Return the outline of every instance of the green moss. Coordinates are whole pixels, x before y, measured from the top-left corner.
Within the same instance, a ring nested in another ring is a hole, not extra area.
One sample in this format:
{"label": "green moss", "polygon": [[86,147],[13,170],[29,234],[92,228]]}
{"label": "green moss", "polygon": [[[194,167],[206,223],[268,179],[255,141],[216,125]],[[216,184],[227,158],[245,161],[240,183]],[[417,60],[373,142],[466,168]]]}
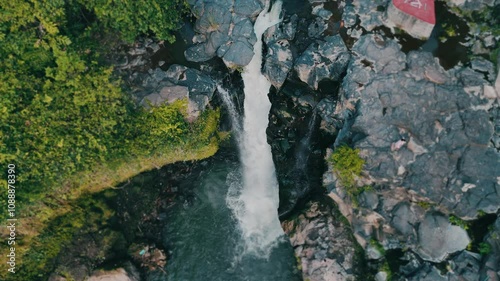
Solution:
{"label": "green moss", "polygon": [[355,182],[355,178],[360,176],[362,171],[363,166],[365,162],[359,155],[359,149],[353,149],[345,145],[337,148],[332,154],[329,160],[333,166],[333,169],[338,178],[343,186],[347,189],[350,194],[354,194]]}
{"label": "green moss", "polygon": [[453,215],[450,215],[449,218],[450,223],[454,225],[459,226],[465,230],[468,230],[469,228],[470,223],[461,219],[460,218]]}
{"label": "green moss", "polygon": [[378,251],[381,255],[385,256],[386,254],[386,252],[384,248],[379,242],[379,241],[373,238],[370,241],[370,245]]}
{"label": "green moss", "polygon": [[391,270],[388,262],[386,261],[385,261],[380,268],[380,271],[387,273],[387,281],[392,281],[393,279],[393,275],[392,270]]}
{"label": "green moss", "polygon": [[433,203],[432,203],[425,201],[419,201],[414,203],[416,204],[422,208],[426,210],[428,210],[432,207],[436,205]]}
{"label": "green moss", "polygon": [[479,245],[479,253],[482,255],[488,255],[492,250],[491,245],[486,242],[481,242]]}

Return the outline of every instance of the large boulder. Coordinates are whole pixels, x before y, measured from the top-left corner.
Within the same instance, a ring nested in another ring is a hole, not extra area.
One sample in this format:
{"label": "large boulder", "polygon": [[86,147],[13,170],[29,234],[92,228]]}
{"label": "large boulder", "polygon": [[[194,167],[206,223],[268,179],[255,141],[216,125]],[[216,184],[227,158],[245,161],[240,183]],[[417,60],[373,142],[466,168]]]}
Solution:
{"label": "large boulder", "polygon": [[354,280],[356,271],[360,269],[355,256],[355,241],[353,240],[349,225],[344,223],[339,214],[334,211],[327,204],[315,202],[308,204],[307,208],[294,220],[287,221],[283,222],[283,227],[285,231],[290,237],[290,241],[295,250],[295,254],[299,263],[299,267],[302,271],[303,280],[328,281],[341,281]]}
{"label": "large boulder", "polygon": [[144,84],[143,90],[136,95],[143,96],[140,104],[147,108],[151,106],[158,106],[175,102],[177,100],[188,99],[187,120],[191,122],[197,119],[201,112],[208,106],[209,102],[212,98],[216,88],[215,82],[207,75],[197,70],[178,65],[173,65],[165,72],[158,68],[150,72],[148,83]]}
{"label": "large boulder", "polygon": [[330,36],[325,38],[325,41],[318,41],[310,45],[307,49],[297,60],[294,68],[300,80],[306,83],[315,89],[318,89],[319,83],[324,80],[328,80],[339,81],[347,66],[350,58],[349,52],[340,35]]}
{"label": "large boulder", "polygon": [[418,230],[419,247],[417,249],[419,255],[425,259],[434,262],[442,262],[448,255],[465,249],[470,242],[470,240],[465,230],[458,226],[452,225],[449,221],[447,217],[437,214],[427,214],[424,220],[420,224]]}
{"label": "large boulder", "polygon": [[252,21],[263,10],[263,5],[261,1],[257,0],[218,0],[214,1],[206,0],[191,0],[189,3],[191,7],[193,15],[197,18],[195,25],[195,30],[197,34],[193,43],[185,52],[187,61],[200,62],[206,61],[217,56],[223,59],[224,63],[229,67],[233,69],[237,69],[246,66],[254,55],[253,46],[256,41],[256,37],[253,31],[253,26]]}
{"label": "large boulder", "polygon": [[[446,72],[430,53],[414,51],[404,55],[398,43],[377,35],[365,35],[358,40],[352,48],[355,59],[350,62],[342,87],[341,98],[338,104],[342,107],[343,115],[336,110],[335,116],[345,116],[335,145],[347,142],[360,149],[360,155],[365,161],[363,174],[358,180],[358,185],[373,188],[354,193],[347,191],[338,181],[331,165],[324,176],[324,184],[342,212],[351,223],[358,242],[365,248],[370,249],[369,241],[375,237],[385,249],[403,248],[410,249],[422,259],[433,262],[440,262],[449,257],[451,253],[464,250],[469,242],[466,232],[458,226],[451,225],[447,216],[453,214],[465,220],[477,218],[480,212],[495,213],[500,209],[500,154],[494,143],[494,131],[500,115],[497,95],[490,82],[485,78],[484,63],[471,68],[460,66]],[[407,275],[423,277],[409,280],[445,280],[432,265],[425,262],[412,268],[408,266],[407,271],[420,273]],[[471,273],[462,267],[467,263],[456,260],[456,272]],[[462,257],[464,261],[474,257]]]}

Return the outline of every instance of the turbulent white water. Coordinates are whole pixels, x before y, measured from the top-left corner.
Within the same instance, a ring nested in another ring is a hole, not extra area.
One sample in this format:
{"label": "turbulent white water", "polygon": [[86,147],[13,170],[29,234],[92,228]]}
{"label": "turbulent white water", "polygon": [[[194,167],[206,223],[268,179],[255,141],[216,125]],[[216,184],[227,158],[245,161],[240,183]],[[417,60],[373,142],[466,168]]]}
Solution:
{"label": "turbulent white water", "polygon": [[223,101],[223,102],[227,109],[231,120],[232,130],[237,142],[240,146],[240,150],[241,148],[241,130],[242,132],[239,115],[228,91],[221,86],[222,85],[217,85],[217,89]]}
{"label": "turbulent white water", "polygon": [[266,29],[280,22],[281,2],[276,2],[268,13],[266,8],[258,17],[255,23],[254,30],[258,40],[254,46],[254,55],[251,61],[244,69],[242,76],[245,85],[244,116],[242,135],[240,140],[243,186],[233,184],[228,192],[227,201],[239,223],[244,243],[245,253],[268,257],[270,251],[284,233],[280,225],[277,211],[279,202],[278,185],[270,147],[267,142],[266,129],[268,125],[268,117],[271,106],[268,95],[271,84],[261,72],[262,58],[262,35]]}

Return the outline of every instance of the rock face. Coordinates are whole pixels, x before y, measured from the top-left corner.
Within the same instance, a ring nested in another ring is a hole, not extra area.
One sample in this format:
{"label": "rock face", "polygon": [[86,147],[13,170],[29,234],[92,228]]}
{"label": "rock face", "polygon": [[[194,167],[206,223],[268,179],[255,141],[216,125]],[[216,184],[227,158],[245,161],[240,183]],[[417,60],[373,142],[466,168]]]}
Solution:
{"label": "rock face", "polygon": [[283,85],[293,65],[293,56],[290,43],[295,37],[298,17],[295,15],[279,24],[271,27],[264,33],[264,41],[267,47],[267,52],[264,62],[263,73],[272,84],[272,85],[278,89]]}
{"label": "rock face", "polygon": [[348,225],[344,224],[340,218],[340,213],[336,217],[330,206],[315,202],[309,204],[306,210],[293,221],[287,221],[283,222],[283,226],[286,232],[289,236],[291,242],[294,247],[297,258],[300,262],[299,267],[302,271],[304,280],[327,281],[340,281],[355,280],[354,272],[359,265],[355,263],[355,243]]}
{"label": "rock face", "polygon": [[325,38],[325,41],[319,41],[312,44],[306,50],[297,60],[294,68],[300,80],[308,84],[315,89],[318,89],[319,82],[323,80],[327,80],[339,81],[341,74],[345,72],[350,56],[346,46],[340,36],[336,35],[337,36],[330,36]]}
{"label": "rock face", "polygon": [[447,217],[436,214],[427,214],[426,216],[419,226],[418,231],[418,236],[420,248],[417,251],[420,256],[427,260],[434,262],[441,262],[450,254],[465,249],[470,242],[470,240],[465,230],[458,226],[455,226],[450,223]]}
{"label": "rock face", "polygon": [[192,43],[195,44],[185,51],[186,60],[197,62],[206,61],[216,56],[222,58],[225,64],[229,67],[233,69],[247,65],[251,60],[253,56],[253,45],[256,41],[256,37],[253,31],[253,26],[252,21],[260,12],[263,8],[263,4],[258,0],[218,0],[214,1],[202,0],[191,0],[189,1],[193,14],[197,19],[195,25],[195,30],[197,33]]}
{"label": "rock face", "polygon": [[[405,187],[437,203],[447,210],[464,218],[474,218],[479,209],[490,213],[495,212],[500,206],[500,199],[497,193],[500,187],[497,179],[500,175],[500,171],[494,167],[498,167],[500,159],[499,154],[489,145],[493,134],[493,125],[490,121],[489,110],[496,106],[496,97],[485,96],[484,88],[491,85],[482,75],[469,69],[456,69],[446,73],[428,53],[410,52],[405,63],[403,53],[394,51],[394,43],[376,36],[367,36],[360,39],[353,48],[359,59],[351,64],[347,77],[344,81],[344,89],[347,97],[351,100],[360,100],[357,115],[351,128],[351,133],[365,136],[355,144],[362,150],[367,162],[368,171],[373,181],[380,184],[389,183]],[[372,59],[386,52],[392,53],[392,62]],[[403,138],[406,145],[396,151],[391,151],[392,145]],[[374,64],[366,67],[360,60],[367,61]],[[408,71],[401,71],[406,66]]]}
{"label": "rock face", "polygon": [[207,75],[198,70],[192,69],[179,65],[173,65],[165,72],[158,68],[151,70],[142,85],[143,87],[136,95],[142,97],[141,105],[146,107],[153,106],[159,106],[163,104],[169,104],[177,100],[188,98],[188,121],[193,122],[207,106],[209,102],[212,98],[216,88],[215,82]]}
{"label": "rock face", "polygon": [[[498,98],[491,82],[486,79],[487,69],[478,64],[472,68],[460,67],[445,71],[429,53],[414,51],[404,54],[396,42],[377,35],[368,35],[360,37],[353,47],[354,58],[350,63],[342,87],[342,96],[338,104],[345,113],[331,116],[345,116],[335,145],[347,142],[360,149],[360,155],[366,162],[359,186],[369,185],[374,188],[350,196],[337,182],[331,166],[324,175],[323,182],[344,215],[351,222],[356,240],[366,249],[368,258],[378,260],[382,255],[368,242],[375,238],[385,249],[408,248],[408,264],[403,267],[401,274],[409,280],[460,280],[457,276],[470,276],[469,280],[478,280],[478,274],[481,264],[477,254],[464,251],[470,241],[465,230],[449,223],[448,215],[453,214],[465,220],[476,218],[480,210],[492,214],[500,209],[500,155],[494,132],[498,122]],[[454,271],[444,275],[429,262],[440,262],[447,259]]]}

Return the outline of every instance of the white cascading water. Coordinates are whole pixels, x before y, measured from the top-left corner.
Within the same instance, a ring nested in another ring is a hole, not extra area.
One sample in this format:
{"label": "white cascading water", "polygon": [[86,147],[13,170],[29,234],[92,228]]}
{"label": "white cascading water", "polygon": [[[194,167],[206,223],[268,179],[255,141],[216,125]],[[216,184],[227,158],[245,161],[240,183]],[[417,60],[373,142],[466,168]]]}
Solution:
{"label": "white cascading water", "polygon": [[240,138],[240,155],[242,166],[243,187],[239,184],[231,184],[226,200],[238,221],[244,243],[244,253],[264,257],[269,257],[270,251],[278,242],[280,237],[284,234],[280,224],[277,211],[279,203],[279,192],[271,150],[267,142],[266,129],[268,125],[268,117],[271,106],[268,95],[271,84],[261,72],[262,58],[262,36],[266,29],[281,22],[280,16],[282,3],[278,0],[268,12],[268,5],[255,21],[254,30],[257,37],[257,41],[254,46],[254,55],[251,61],[244,69],[241,75],[245,86],[244,115],[242,134]]}

